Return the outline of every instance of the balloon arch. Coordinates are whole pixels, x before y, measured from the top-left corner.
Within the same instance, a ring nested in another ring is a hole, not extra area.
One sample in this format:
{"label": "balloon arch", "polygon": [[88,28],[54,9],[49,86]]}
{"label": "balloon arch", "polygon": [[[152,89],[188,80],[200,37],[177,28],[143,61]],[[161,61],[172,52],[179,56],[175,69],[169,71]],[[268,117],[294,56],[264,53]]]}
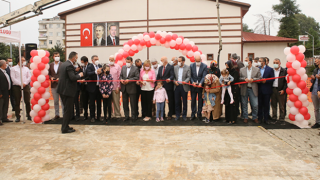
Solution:
{"label": "balloon arch", "polygon": [[201,56],[202,61],[206,61],[206,57],[198,48],[193,41],[178,35],[171,32],[159,31],[155,32],[151,32],[137,35],[132,37],[133,38],[124,43],[123,48],[119,49],[117,53],[113,56],[115,57],[115,62],[122,67],[125,63],[125,59],[129,56],[133,56],[140,51],[147,47],[156,46],[161,46],[172,49],[178,50],[185,56],[190,59],[191,63],[195,61],[194,57]]}

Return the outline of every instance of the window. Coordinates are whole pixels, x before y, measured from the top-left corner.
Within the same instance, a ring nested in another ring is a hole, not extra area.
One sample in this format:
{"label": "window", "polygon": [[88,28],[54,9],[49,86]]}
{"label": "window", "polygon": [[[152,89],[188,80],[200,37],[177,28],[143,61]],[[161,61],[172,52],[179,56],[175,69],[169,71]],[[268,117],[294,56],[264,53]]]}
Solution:
{"label": "window", "polygon": [[46,29],[46,25],[42,25],[44,26],[41,28]]}
{"label": "window", "polygon": [[53,36],[53,32],[49,32],[49,36]]}
{"label": "window", "polygon": [[53,28],[53,24],[49,24],[49,28]]}
{"label": "window", "polygon": [[61,44],[60,40],[57,40],[57,44],[61,45],[59,44]]}
{"label": "window", "polygon": [[63,33],[63,37],[65,37],[65,33]]}
{"label": "window", "polygon": [[47,42],[45,41],[44,40],[43,45],[47,45]]}
{"label": "window", "polygon": [[231,53],[228,53],[228,60],[232,59],[231,58]]}
{"label": "window", "polygon": [[214,55],[212,54],[207,54],[207,60],[210,61],[214,60]]}
{"label": "window", "polygon": [[248,57],[254,59],[255,57],[254,58],[254,53],[248,53]]}
{"label": "window", "polygon": [[57,36],[61,36],[61,33],[59,32],[58,31]]}
{"label": "window", "polygon": [[57,28],[56,26],[57,29],[60,28],[60,24],[57,24]]}
{"label": "window", "polygon": [[51,44],[53,44],[51,39],[50,41],[49,39],[49,44],[53,45]]}

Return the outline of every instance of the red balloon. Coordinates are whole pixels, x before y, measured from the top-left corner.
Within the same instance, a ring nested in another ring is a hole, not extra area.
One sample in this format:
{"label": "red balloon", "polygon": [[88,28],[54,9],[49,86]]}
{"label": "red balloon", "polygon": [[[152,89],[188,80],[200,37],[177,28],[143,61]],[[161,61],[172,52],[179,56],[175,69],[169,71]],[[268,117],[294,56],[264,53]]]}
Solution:
{"label": "red balloon", "polygon": [[302,80],[303,81],[301,81],[296,85],[301,89],[305,89],[306,87],[306,82]]}
{"label": "red balloon", "polygon": [[126,42],[122,45],[124,46],[128,44],[128,42]]}
{"label": "red balloon", "polygon": [[160,41],[161,44],[165,44],[166,43],[166,39],[165,38],[161,38]]}
{"label": "red balloon", "polygon": [[[41,73],[41,71],[37,69],[34,69],[33,71],[33,75],[36,77],[38,77]],[[39,62],[39,64],[40,64],[40,63]]]}
{"label": "red balloon", "polygon": [[46,57],[50,57],[50,52],[46,51]]}
{"label": "red balloon", "polygon": [[191,44],[187,44],[186,46],[186,50],[189,51],[193,48],[192,47]]}
{"label": "red balloon", "polygon": [[200,53],[201,55],[202,53],[202,51],[198,50]]}
{"label": "red balloon", "polygon": [[179,36],[179,38],[183,39],[182,40],[183,42],[184,38],[183,36]]}
{"label": "red balloon", "polygon": [[307,120],[309,120],[311,117],[310,113],[306,113],[308,114],[304,115],[304,119]]}
{"label": "red balloon", "polygon": [[189,60],[191,57],[190,58],[187,54],[186,56]]}
{"label": "red balloon", "polygon": [[285,77],[287,78],[287,85],[290,81],[290,80],[289,76]]}
{"label": "red balloon", "polygon": [[289,95],[289,97],[290,101],[295,102],[298,100],[298,96],[294,95],[296,94],[293,94]]}
{"label": "red balloon", "polygon": [[156,34],[155,37],[156,40],[160,40],[162,37],[160,34]]}
{"label": "red balloon", "polygon": [[308,94],[309,92],[309,90],[306,86],[306,88],[302,90],[303,95],[304,94]]}
{"label": "red balloon", "polygon": [[295,121],[295,115],[289,114],[289,118],[291,121]]}
{"label": "red balloon", "polygon": [[38,56],[38,51],[36,50],[32,50],[30,53],[30,54],[32,57],[37,56]]}
{"label": "red balloon", "polygon": [[299,53],[296,55],[296,59],[300,62],[302,62],[304,60],[305,56],[303,53]]}
{"label": "red balloon", "polygon": [[45,56],[45,57],[42,58],[41,62],[45,64],[48,64],[49,62],[49,58]]}
{"label": "red balloon", "polygon": [[46,75],[46,80],[49,80],[50,79],[49,75]]}
{"label": "red balloon", "polygon": [[143,40],[141,40],[140,43],[141,46],[145,46],[146,42]]}
{"label": "red balloon", "polygon": [[36,123],[41,123],[42,121],[41,117],[37,116],[35,117],[34,117],[33,121]]}
{"label": "red balloon", "polygon": [[292,68],[292,62],[287,62],[286,65],[287,68]]}
{"label": "red balloon", "polygon": [[172,37],[173,40],[175,40],[179,37],[178,36],[177,34],[173,34]]}
{"label": "red balloon", "polygon": [[308,113],[308,109],[305,107],[303,107],[299,109],[300,114],[305,115],[309,114]]}
{"label": "red balloon", "polygon": [[170,49],[175,49],[175,47],[171,47],[170,45]]}
{"label": "red balloon", "polygon": [[149,31],[149,36],[150,38],[154,38],[155,36],[155,34],[152,30],[150,33]]}
{"label": "red balloon", "polygon": [[41,87],[48,88],[50,84],[49,83],[47,80],[45,81],[42,83],[41,82]]}
{"label": "red balloon", "polygon": [[296,70],[292,68],[288,68],[287,73],[291,76],[292,76],[296,74]]}
{"label": "red balloon", "polygon": [[302,103],[300,100],[296,100],[298,101],[294,102],[294,106],[299,109],[300,108],[301,108],[303,104]]}
{"label": "red balloon", "polygon": [[33,87],[33,81],[31,81],[30,84],[31,87]]}
{"label": "red balloon", "polygon": [[296,74],[292,76],[292,80],[297,83],[301,81],[301,79],[300,75]]}
{"label": "red balloon", "polygon": [[146,32],[142,34],[144,35],[142,36],[148,35],[148,33]]}
{"label": "red balloon", "polygon": [[32,103],[31,106],[32,111],[34,106]]}
{"label": "red balloon", "polygon": [[37,101],[41,98],[42,98],[41,94],[39,93],[35,93],[34,96],[33,96],[36,101]]}
{"label": "red balloon", "polygon": [[198,51],[198,45],[197,47],[196,45],[192,47],[192,51],[194,52]]}
{"label": "red balloon", "polygon": [[295,55],[299,54],[299,52],[300,50],[298,46],[292,46],[290,50],[291,53]]}
{"label": "red balloon", "polygon": [[128,43],[129,46],[132,46],[133,45],[133,41],[131,40],[129,40]]}
{"label": "red balloon", "polygon": [[31,100],[31,104],[34,105],[38,103],[34,98]]}
{"label": "red balloon", "polygon": [[31,63],[33,63],[33,57],[31,57],[30,60]]}
{"label": "red balloon", "polygon": [[46,111],[42,110],[41,109],[38,113],[38,116],[42,118],[43,117],[46,115]]}
{"label": "red balloon", "polygon": [[147,47],[151,47],[152,43],[151,45],[150,41],[147,41],[146,44]]}
{"label": "red balloon", "polygon": [[130,49],[128,53],[129,53],[130,56],[134,56],[134,54],[135,54],[133,50]]}
{"label": "red balloon", "polygon": [[117,60],[122,60],[123,59],[123,55],[121,54],[117,54],[116,59]]}
{"label": "red balloon", "polygon": [[287,94],[289,95],[293,94],[293,89],[287,88],[286,91]]}
{"label": "red balloon", "polygon": [[180,45],[177,44],[175,47],[175,50],[179,50],[180,49]]}
{"label": "red balloon", "polygon": [[134,53],[138,53],[139,51],[140,50],[136,50],[135,52],[134,50]]}
{"label": "red balloon", "polygon": [[186,48],[185,44],[182,43],[180,46],[180,50],[185,50]]}
{"label": "red balloon", "polygon": [[50,106],[48,103],[47,103],[41,107],[43,111],[44,110],[46,111],[49,110]]}
{"label": "red balloon", "polygon": [[39,63],[38,65],[38,69],[41,70],[41,71],[45,69],[45,64],[43,63]]}
{"label": "red balloon", "polygon": [[46,103],[49,103],[49,99],[46,99]]}
{"label": "red balloon", "polygon": [[301,63],[301,67],[304,67],[304,69],[307,65],[307,63],[304,59]]}
{"label": "red balloon", "polygon": [[189,58],[191,62],[195,62],[195,58],[193,57],[191,57]]}
{"label": "red balloon", "polygon": [[38,90],[39,95],[40,94],[44,94],[46,91],[47,90],[43,87],[39,87]]}
{"label": "red balloon", "polygon": [[35,77],[34,74],[31,78],[32,83],[33,82],[37,81],[37,77]]}
{"label": "red balloon", "polygon": [[172,36],[168,34],[168,36],[167,34],[165,38],[166,40],[167,41],[171,41],[172,40]]}
{"label": "red balloon", "polygon": [[123,54],[123,58],[127,58],[129,56],[128,52],[124,51]]}
{"label": "red balloon", "polygon": [[139,45],[140,44],[140,40],[139,39],[135,39],[134,42],[135,45]]}

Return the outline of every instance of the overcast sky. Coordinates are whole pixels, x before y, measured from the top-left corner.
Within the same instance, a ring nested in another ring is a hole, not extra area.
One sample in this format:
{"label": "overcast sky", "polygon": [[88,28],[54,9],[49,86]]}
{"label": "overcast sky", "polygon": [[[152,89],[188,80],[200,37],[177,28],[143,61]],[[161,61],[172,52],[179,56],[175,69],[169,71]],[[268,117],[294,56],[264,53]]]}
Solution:
{"label": "overcast sky", "polygon": [[[88,3],[91,0],[72,0],[66,3],[44,11],[43,15],[24,21],[12,26],[12,30],[18,30],[22,32],[22,43],[38,43],[38,21],[44,18],[50,18],[56,16],[60,12]],[[250,28],[254,29],[257,19],[256,14],[264,14],[267,12],[272,10],[272,5],[281,2],[278,0],[237,0],[247,3],[251,4],[251,7],[248,12],[244,18],[244,23],[248,24]],[[299,4],[301,11],[308,16],[311,16],[315,18],[317,22],[320,22],[319,8],[320,6],[320,0],[297,0],[297,4]],[[12,6],[12,11],[23,7],[29,4],[33,4],[37,0],[6,0],[11,2]],[[0,0],[0,16],[4,15],[9,13],[9,8],[8,3],[4,2]],[[271,35],[276,35],[279,28],[279,23],[274,23],[275,27],[271,31]]]}

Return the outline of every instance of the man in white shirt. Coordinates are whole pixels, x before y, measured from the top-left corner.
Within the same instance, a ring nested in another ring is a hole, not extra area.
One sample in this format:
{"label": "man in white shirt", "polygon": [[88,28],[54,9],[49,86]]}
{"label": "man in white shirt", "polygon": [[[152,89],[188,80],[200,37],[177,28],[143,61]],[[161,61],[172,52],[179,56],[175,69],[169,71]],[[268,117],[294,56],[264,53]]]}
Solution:
{"label": "man in white shirt", "polygon": [[[30,113],[31,109],[30,102],[30,88],[28,85],[31,81],[31,75],[30,70],[24,65],[26,65],[26,61],[24,57],[21,57],[21,61],[18,58],[17,61],[18,61],[17,65],[11,68],[11,72],[12,86],[13,84],[12,89],[15,99],[15,109],[16,121],[14,122],[20,122],[20,104],[22,95],[21,93],[21,89],[23,89],[24,96],[24,100],[26,107],[26,115],[28,118],[28,120],[31,120]],[[21,84],[20,67],[20,62],[23,66],[21,70],[22,72],[22,82]]]}

